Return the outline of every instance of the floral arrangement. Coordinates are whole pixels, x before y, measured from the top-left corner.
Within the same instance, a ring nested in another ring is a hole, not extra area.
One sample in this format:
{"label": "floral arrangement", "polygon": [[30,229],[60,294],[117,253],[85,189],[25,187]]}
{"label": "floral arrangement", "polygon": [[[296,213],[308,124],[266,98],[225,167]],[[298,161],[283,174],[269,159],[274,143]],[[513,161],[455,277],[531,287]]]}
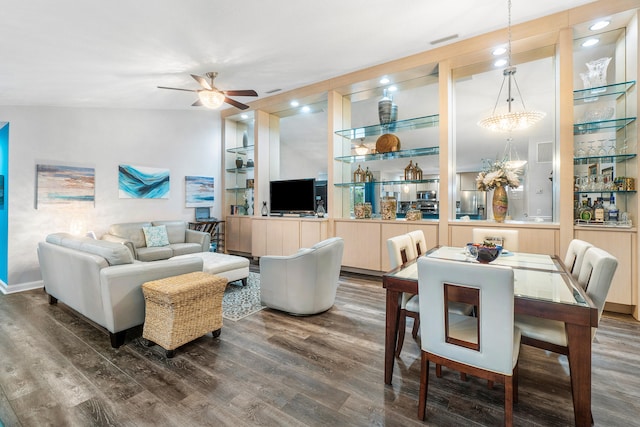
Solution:
{"label": "floral arrangement", "polygon": [[505,163],[496,161],[486,170],[479,173],[476,179],[477,189],[481,191],[485,191],[492,190],[498,187],[505,187],[516,188],[520,186],[520,180],[518,175],[515,170],[507,167]]}

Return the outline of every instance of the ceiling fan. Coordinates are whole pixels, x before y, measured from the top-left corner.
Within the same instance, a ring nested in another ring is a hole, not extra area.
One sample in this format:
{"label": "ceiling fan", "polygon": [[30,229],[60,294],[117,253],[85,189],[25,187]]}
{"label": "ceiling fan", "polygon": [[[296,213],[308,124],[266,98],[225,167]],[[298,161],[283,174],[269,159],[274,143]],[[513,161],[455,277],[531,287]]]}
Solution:
{"label": "ceiling fan", "polygon": [[228,97],[229,96],[258,96],[255,90],[229,90],[223,91],[215,87],[214,80],[218,73],[216,72],[209,72],[205,75],[210,79],[209,83],[204,77],[192,74],[191,75],[200,85],[203,89],[187,89],[158,86],[161,89],[180,90],[182,91],[197,92],[199,99],[191,105],[193,106],[205,106],[214,109],[220,107],[223,102],[242,110],[249,109],[248,105],[241,103]]}

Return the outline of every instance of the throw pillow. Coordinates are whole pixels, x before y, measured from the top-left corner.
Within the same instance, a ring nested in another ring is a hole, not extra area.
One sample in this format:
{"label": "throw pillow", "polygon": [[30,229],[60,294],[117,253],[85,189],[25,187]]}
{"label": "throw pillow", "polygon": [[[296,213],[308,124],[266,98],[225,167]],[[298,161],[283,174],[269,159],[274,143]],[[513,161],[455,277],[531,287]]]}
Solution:
{"label": "throw pillow", "polygon": [[167,230],[165,225],[160,226],[155,226],[143,227],[143,231],[145,236],[146,244],[147,247],[157,247],[169,245]]}

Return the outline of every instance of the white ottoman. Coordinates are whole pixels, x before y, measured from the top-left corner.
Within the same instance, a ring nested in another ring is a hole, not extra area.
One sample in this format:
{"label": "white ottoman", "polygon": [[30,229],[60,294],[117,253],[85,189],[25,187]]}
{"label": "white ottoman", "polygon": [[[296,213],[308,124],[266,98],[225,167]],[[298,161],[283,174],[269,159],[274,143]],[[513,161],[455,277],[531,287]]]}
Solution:
{"label": "white ottoman", "polygon": [[200,252],[175,256],[169,259],[181,259],[191,257],[200,257],[203,261],[203,271],[212,274],[226,278],[230,284],[230,282],[241,280],[243,285],[246,286],[249,272],[249,260],[243,257],[212,252]]}

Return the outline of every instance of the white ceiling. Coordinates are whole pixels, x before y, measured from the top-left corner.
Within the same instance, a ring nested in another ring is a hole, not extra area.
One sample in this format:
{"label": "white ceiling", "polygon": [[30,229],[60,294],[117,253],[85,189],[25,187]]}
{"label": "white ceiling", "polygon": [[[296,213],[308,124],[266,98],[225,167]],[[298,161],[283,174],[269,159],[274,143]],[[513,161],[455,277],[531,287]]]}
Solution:
{"label": "white ceiling", "polygon": [[[0,105],[178,109],[188,109],[196,97],[192,93],[157,89],[157,85],[195,89],[197,84],[189,75],[218,71],[217,86],[221,89],[255,89],[261,98],[274,89],[285,91],[440,46],[432,41],[458,34],[457,41],[507,26],[507,0],[458,0],[454,3],[431,0],[326,0],[313,2],[301,0],[247,0],[243,1],[195,0],[180,2],[173,0],[102,1],[92,0],[0,0]],[[514,24],[588,3],[593,0],[513,0],[512,12]],[[243,103],[256,98],[236,98]]]}

